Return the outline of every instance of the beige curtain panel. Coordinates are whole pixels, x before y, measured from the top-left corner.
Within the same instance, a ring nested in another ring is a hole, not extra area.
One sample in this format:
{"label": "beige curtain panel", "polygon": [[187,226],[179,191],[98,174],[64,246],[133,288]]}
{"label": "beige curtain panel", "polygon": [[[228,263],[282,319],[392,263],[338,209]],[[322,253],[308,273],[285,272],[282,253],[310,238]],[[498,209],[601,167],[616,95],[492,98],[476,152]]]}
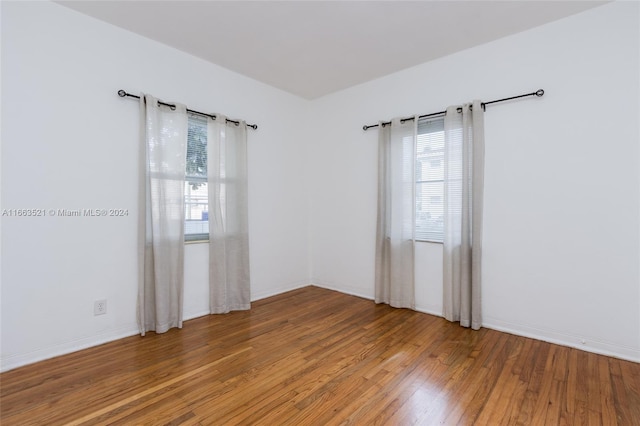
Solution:
{"label": "beige curtain panel", "polygon": [[158,100],[151,96],[141,94],[139,105],[141,117],[141,138],[139,163],[139,241],[138,246],[139,276],[137,310],[139,327],[141,335],[145,335],[146,331],[164,332],[174,327],[182,328],[184,249],[184,187],[187,135],[187,117],[185,105],[175,104],[175,108],[159,105]]}
{"label": "beige curtain panel", "polygon": [[247,127],[243,120],[238,123],[228,122],[224,116],[218,114],[215,120],[208,118],[208,156],[209,228],[210,232],[209,245],[210,264],[209,271],[210,293],[210,312],[214,314],[225,313],[236,310],[250,310],[250,280],[248,218]]}
{"label": "beige curtain panel", "polygon": [[415,309],[414,249],[415,241],[415,163],[417,118],[410,120],[393,119],[391,125],[380,124],[379,132],[377,222],[375,272],[375,302],[388,304],[394,307]]}
{"label": "beige curtain panel", "polygon": [[443,315],[448,321],[459,321],[462,326],[478,330],[482,325],[481,304],[481,273],[484,167],[484,112],[480,101],[475,100],[472,104],[448,107],[445,118],[444,195],[444,223],[443,276],[444,280]]}

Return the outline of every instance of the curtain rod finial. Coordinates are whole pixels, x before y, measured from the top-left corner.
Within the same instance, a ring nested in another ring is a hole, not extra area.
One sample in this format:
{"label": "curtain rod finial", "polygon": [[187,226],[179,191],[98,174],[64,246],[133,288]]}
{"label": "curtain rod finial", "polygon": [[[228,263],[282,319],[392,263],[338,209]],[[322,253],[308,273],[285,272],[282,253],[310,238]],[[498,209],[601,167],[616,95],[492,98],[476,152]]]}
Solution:
{"label": "curtain rod finial", "polygon": [[123,90],[121,89],[117,92],[120,97],[124,97],[128,94]]}
{"label": "curtain rod finial", "polygon": [[540,89],[536,91],[535,94],[538,97],[542,97],[544,94],[544,90],[542,89]]}

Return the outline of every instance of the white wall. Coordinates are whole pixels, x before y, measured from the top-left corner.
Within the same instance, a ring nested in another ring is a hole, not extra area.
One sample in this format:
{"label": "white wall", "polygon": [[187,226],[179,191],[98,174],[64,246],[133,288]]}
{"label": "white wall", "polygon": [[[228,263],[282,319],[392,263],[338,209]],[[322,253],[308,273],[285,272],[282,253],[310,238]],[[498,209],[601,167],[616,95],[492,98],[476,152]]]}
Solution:
{"label": "white wall", "polygon": [[[488,106],[486,116],[486,154],[483,286],[484,326],[640,361],[639,186],[640,175],[639,152],[639,21],[637,2],[606,5],[550,24],[437,60],[323,98],[312,104],[313,116],[322,117],[327,124],[319,128],[310,152],[312,275],[314,284],[373,298],[374,244],[375,234],[377,131],[362,132],[361,126],[381,119],[440,111],[449,105],[477,99],[490,100],[545,88],[546,96]],[[441,315],[442,250],[438,244],[419,243],[417,250],[417,306],[422,310]]]}
{"label": "white wall", "polygon": [[[308,102],[155,42],[47,2],[2,2],[2,209],[35,208],[50,209],[121,208],[130,210],[127,218],[98,218],[80,217],[2,218],[2,370],[138,332],[135,321],[136,285],[136,163],[138,128],[138,102],[115,95],[120,88],[133,92],[144,91],[164,100],[184,102],[191,108],[243,118],[260,126],[258,131],[249,131],[249,185],[252,300],[308,284],[308,233],[305,170],[306,147],[298,137],[304,128]],[[186,246],[185,317],[190,318],[207,312],[207,245]],[[108,314],[93,317],[93,301],[108,299]]]}

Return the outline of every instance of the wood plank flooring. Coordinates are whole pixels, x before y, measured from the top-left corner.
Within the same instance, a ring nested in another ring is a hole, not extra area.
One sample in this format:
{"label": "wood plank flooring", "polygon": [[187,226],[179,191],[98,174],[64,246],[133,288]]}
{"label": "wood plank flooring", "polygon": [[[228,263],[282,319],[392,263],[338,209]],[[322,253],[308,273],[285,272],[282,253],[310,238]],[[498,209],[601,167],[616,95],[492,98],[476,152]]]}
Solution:
{"label": "wood plank flooring", "polygon": [[162,335],[135,336],[0,374],[0,419],[3,426],[16,425],[345,425],[640,425],[640,364],[624,361],[486,329],[474,332],[434,316],[375,304],[371,301],[315,287],[308,287],[255,302],[251,311],[204,317],[186,322],[182,330],[172,330]]}

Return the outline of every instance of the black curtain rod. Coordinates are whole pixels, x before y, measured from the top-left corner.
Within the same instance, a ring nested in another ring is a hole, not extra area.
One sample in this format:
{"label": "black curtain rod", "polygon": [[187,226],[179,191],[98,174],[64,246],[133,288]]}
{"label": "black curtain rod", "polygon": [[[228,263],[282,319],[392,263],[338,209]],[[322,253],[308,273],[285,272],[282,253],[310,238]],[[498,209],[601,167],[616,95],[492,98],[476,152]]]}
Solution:
{"label": "black curtain rod", "polygon": [[[130,97],[140,99],[140,96],[128,93],[122,89],[117,92],[120,97]],[[210,114],[201,112],[189,109],[186,109],[186,111],[192,113],[210,117],[215,120],[217,116]],[[171,109],[175,109],[175,105],[162,102],[163,101],[158,101],[158,104],[170,107]],[[225,122],[230,122],[239,125],[241,122],[233,120],[227,118]],[[245,124],[249,127],[255,130],[259,127],[255,124]]]}
{"label": "black curtain rod", "polygon": [[[483,110],[487,105],[500,102],[511,100],[524,97],[535,96],[540,97],[544,95],[544,90],[542,89],[537,90],[537,91],[529,93],[511,97],[481,103]],[[446,110],[439,112],[421,115],[417,118],[419,119],[446,114]],[[367,125],[363,126],[363,130],[365,131],[371,128],[378,127],[380,124],[376,124],[372,125]],[[409,117],[407,118],[401,119],[402,122],[412,120],[416,117]],[[387,122],[382,123],[383,126],[391,124],[391,121]],[[462,111],[459,107],[458,112]]]}

